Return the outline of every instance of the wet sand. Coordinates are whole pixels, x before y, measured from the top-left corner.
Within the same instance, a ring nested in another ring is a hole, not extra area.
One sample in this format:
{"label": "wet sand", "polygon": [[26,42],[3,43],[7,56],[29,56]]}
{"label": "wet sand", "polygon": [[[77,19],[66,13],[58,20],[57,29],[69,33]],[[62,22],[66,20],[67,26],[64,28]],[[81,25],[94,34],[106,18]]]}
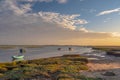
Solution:
{"label": "wet sand", "polygon": [[[95,77],[100,78],[102,78],[104,80],[120,80],[120,57],[107,56],[107,58],[98,58],[98,60],[95,60],[93,57],[93,60],[89,60],[89,63],[86,65],[90,68],[89,69],[88,71],[82,71],[80,72],[83,76],[84,75],[88,77],[92,77],[97,78]],[[110,72],[115,73],[115,76],[108,76],[102,75],[107,72]],[[88,58],[90,57],[88,56],[87,56]]]}
{"label": "wet sand", "polygon": [[90,71],[99,71],[103,70],[116,69],[120,69],[120,63],[102,63],[104,64],[100,63],[88,63],[87,66],[89,67]]}

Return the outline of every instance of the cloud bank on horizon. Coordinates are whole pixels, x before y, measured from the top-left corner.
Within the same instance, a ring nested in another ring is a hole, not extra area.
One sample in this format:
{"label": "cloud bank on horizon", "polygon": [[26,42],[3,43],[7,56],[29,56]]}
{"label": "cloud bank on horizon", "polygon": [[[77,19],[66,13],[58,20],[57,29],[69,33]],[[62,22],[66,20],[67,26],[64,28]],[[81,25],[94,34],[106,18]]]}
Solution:
{"label": "cloud bank on horizon", "polygon": [[[46,10],[46,11],[39,9],[40,8],[42,7],[41,5],[46,4],[47,5],[51,4],[66,5],[71,2],[69,1],[71,0],[1,0],[0,3],[0,44],[43,44],[47,45],[48,44],[70,44],[85,45],[100,45],[101,43],[104,45],[106,45],[110,43],[120,39],[120,33],[115,31],[113,32],[97,31],[91,28],[90,30],[89,28],[89,24],[93,24],[91,23],[93,22],[88,19],[83,17],[82,14],[78,13],[64,13],[64,11],[51,11],[51,9]],[[95,14],[100,15],[99,16],[93,15],[97,18],[102,15],[108,14],[116,12],[119,12],[120,9],[118,8],[111,10],[106,10]],[[92,14],[96,12],[96,10],[92,9],[89,9],[90,13]],[[86,0],[79,1],[83,3],[86,2],[84,1]],[[46,6],[42,8],[44,9],[46,7]],[[83,12],[86,11],[85,8]],[[91,12],[91,10],[94,10],[94,11]],[[119,40],[117,43],[114,44],[118,44]],[[38,6],[41,6],[39,7],[38,9]],[[110,39],[111,39],[113,40],[109,40]],[[107,42],[108,39],[109,41]]]}

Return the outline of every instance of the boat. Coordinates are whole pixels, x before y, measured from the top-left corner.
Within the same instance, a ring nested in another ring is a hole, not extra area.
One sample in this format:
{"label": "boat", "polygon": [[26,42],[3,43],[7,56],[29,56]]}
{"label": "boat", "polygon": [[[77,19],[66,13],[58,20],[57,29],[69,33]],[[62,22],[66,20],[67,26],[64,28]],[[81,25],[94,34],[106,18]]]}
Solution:
{"label": "boat", "polygon": [[12,56],[13,60],[18,60],[16,61],[20,60],[24,60],[24,55],[20,55],[16,56]]}
{"label": "boat", "polygon": [[21,48],[20,50],[19,48],[19,53],[21,54],[19,54],[15,56],[16,55],[12,56],[12,60],[15,61],[19,61],[24,60],[24,55],[22,54],[26,52],[25,49]]}

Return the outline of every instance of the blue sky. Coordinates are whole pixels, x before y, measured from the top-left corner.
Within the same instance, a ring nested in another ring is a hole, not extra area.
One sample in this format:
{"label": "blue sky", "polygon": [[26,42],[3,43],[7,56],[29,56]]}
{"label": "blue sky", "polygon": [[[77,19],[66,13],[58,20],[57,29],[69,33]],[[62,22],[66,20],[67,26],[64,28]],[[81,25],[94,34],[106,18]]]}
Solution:
{"label": "blue sky", "polygon": [[[90,45],[95,44],[93,45],[98,45],[105,42],[104,40],[110,39],[113,40],[108,42],[110,43],[106,43],[106,45],[115,41],[116,40],[118,40],[117,44],[119,43],[120,31],[120,4],[120,0],[69,0],[0,0],[0,35],[1,41],[0,39],[0,44],[73,44],[86,45]],[[100,43],[96,43],[99,39]],[[86,41],[81,43],[80,44],[81,41]],[[94,43],[90,43],[92,40],[93,42]],[[95,39],[96,42],[94,42]]]}
{"label": "blue sky", "polygon": [[[114,13],[108,14],[110,15],[100,16],[96,16],[98,13],[106,10],[110,10],[115,9],[120,7],[120,1],[118,0],[91,0],[92,1],[86,0],[67,0],[67,2],[66,2],[62,4],[61,4],[54,0],[55,1],[47,2],[34,2],[32,8],[33,9],[32,12],[37,12],[41,11],[48,12],[56,12],[62,14],[78,14],[82,15],[79,17],[85,19],[90,23],[84,26],[88,28],[89,29],[90,29],[98,31],[105,31],[109,32],[118,31],[120,32],[119,27],[120,23],[119,22],[120,18],[119,17],[120,12]],[[77,26],[80,27],[80,25]],[[110,26],[111,28],[111,29],[109,28]],[[98,25],[95,24],[97,23]],[[113,28],[114,26],[114,30]],[[100,27],[102,28],[99,28]]]}

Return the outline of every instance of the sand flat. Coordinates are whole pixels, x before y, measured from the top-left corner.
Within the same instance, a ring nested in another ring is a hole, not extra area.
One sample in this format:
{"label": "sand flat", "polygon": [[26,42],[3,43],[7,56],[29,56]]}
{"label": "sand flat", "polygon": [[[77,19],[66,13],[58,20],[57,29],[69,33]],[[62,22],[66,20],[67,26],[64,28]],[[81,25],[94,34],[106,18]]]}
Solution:
{"label": "sand flat", "polygon": [[87,64],[90,70],[93,71],[103,70],[116,69],[120,69],[120,63],[89,63]]}
{"label": "sand flat", "polygon": [[[97,78],[95,77],[99,78],[103,78],[103,80],[120,80],[120,57],[107,56],[106,58],[99,58],[99,60],[94,60],[96,59],[90,60],[89,59],[89,63],[86,65],[90,68],[89,69],[88,71],[84,71],[80,72],[81,74],[87,76],[88,77],[92,77]],[[115,73],[115,76],[106,76],[102,75],[106,72],[111,72]],[[87,56],[88,58],[90,57],[88,56]],[[93,57],[95,57],[94,55]]]}

